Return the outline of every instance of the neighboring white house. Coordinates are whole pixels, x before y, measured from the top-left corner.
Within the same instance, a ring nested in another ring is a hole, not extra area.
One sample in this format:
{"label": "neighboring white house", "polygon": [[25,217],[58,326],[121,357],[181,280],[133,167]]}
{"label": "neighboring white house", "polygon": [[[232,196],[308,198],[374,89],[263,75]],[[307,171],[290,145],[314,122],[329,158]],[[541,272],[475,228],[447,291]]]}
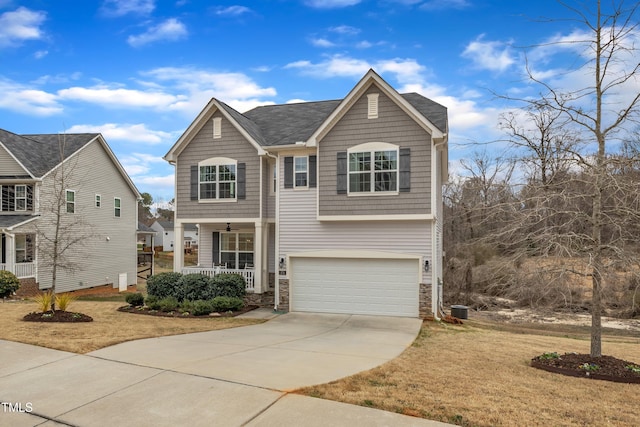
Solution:
{"label": "neighboring white house", "polygon": [[[163,247],[163,251],[174,251],[175,242],[174,223],[170,221],[155,220],[150,227],[152,229],[156,231],[155,244]],[[198,227],[194,224],[189,224],[184,227],[183,244],[183,249],[197,248],[198,242]]]}
{"label": "neighboring white house", "polygon": [[[52,286],[50,252],[44,249],[46,240],[51,238],[57,203],[62,202],[61,225],[72,231],[62,244],[67,244],[77,239],[64,254],[76,267],[72,272],[58,268],[56,292],[77,290],[107,284],[122,288],[136,283],[136,251],[137,207],[140,194],[104,139],[100,134],[55,134],[19,135],[0,129],[0,233],[2,240],[0,251],[0,269],[12,271],[25,284],[37,284],[41,290]],[[73,228],[74,224],[85,223],[85,228]],[[60,144],[64,145],[64,156],[60,152]],[[65,176],[62,188],[60,176]]]}
{"label": "neighboring white house", "polygon": [[400,94],[371,69],[342,100],[260,106],[242,114],[219,100],[212,99],[164,157],[175,166],[176,191],[174,231],[179,242],[189,224],[199,224],[198,268],[185,268],[183,254],[174,252],[174,271],[197,271],[213,275],[219,272],[236,272],[246,277],[251,293],[266,295],[273,288],[275,296],[270,301],[280,310],[418,317],[430,315],[439,316],[442,308],[442,185],[447,176],[448,142],[447,108],[416,93]]}

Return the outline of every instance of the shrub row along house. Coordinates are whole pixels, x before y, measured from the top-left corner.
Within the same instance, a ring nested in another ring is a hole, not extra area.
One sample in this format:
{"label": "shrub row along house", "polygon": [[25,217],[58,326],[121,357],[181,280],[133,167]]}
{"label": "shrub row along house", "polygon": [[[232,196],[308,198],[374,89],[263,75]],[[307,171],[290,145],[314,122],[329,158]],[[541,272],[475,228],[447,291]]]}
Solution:
{"label": "shrub row along house", "polygon": [[[20,278],[23,288],[46,289],[51,287],[53,258],[57,252],[57,274],[56,293],[109,284],[121,288],[136,283],[136,250],[137,204],[140,194],[103,138],[100,134],[55,134],[19,135],[0,129],[0,232],[1,236],[0,269],[10,271]],[[58,228],[58,249],[52,248]]]}
{"label": "shrub row along house", "polygon": [[180,272],[202,272],[213,276],[219,272],[238,272],[246,278],[250,291],[282,310],[419,317],[439,313],[442,291],[442,184],[447,174],[447,108],[415,93],[400,94],[371,69],[342,100],[262,106],[242,114],[213,98],[164,157],[175,166],[175,241],[182,242],[186,224],[199,224],[198,267],[184,268],[183,251],[174,251],[174,270]]}

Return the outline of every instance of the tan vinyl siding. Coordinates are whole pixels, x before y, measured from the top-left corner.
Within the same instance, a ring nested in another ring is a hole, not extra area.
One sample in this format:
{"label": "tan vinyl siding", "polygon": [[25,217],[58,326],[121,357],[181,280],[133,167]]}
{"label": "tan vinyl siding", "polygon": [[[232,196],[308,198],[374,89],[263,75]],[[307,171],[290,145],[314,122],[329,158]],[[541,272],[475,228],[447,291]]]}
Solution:
{"label": "tan vinyl siding", "polygon": [[[91,142],[65,164],[72,175],[64,187],[75,190],[76,202],[76,214],[63,214],[64,218],[83,216],[90,227],[77,232],[86,235],[81,245],[74,245],[65,255],[77,263],[77,269],[73,273],[58,270],[56,291],[61,292],[113,283],[117,288],[119,273],[127,273],[127,285],[135,284],[137,280],[136,235],[137,222],[136,207],[136,196],[98,140]],[[50,209],[45,208],[51,201],[54,174],[49,174],[43,181],[41,192],[41,208],[42,218],[36,221],[39,227],[50,226],[53,217]],[[51,287],[51,268],[38,253],[38,280],[41,288]],[[114,215],[114,197],[121,199],[121,215],[118,219]],[[101,194],[103,205],[99,208],[95,207],[95,194]],[[50,227],[47,233],[54,231]]]}
{"label": "tan vinyl siding", "polygon": [[28,175],[28,172],[24,170],[16,160],[12,158],[10,154],[5,150],[5,148],[0,146],[0,176],[23,176]]}
{"label": "tan vinyl siding", "polygon": [[[255,147],[250,144],[230,122],[223,117],[221,125],[221,138],[213,139],[213,127],[212,120],[208,119],[202,128],[179,155],[176,167],[177,185],[175,190],[176,198],[177,217],[182,219],[195,218],[254,218],[259,217],[260,207],[260,160]],[[200,202],[190,200],[190,167],[201,161],[214,157],[227,157],[246,164],[246,199],[234,201]],[[222,117],[221,113],[217,111],[212,117]]]}
{"label": "tan vinyl siding", "polygon": [[[431,197],[431,136],[379,89],[373,86],[360,98],[325,137],[318,142],[319,158],[318,162],[320,199],[319,215],[348,215],[429,214]],[[397,145],[401,148],[411,148],[411,191],[392,195],[351,196],[336,193],[336,156],[338,151],[344,151],[353,146],[369,142],[383,142]],[[378,103],[378,119],[368,119],[368,103],[367,94],[380,92]]]}
{"label": "tan vinyl siding", "polygon": [[[291,189],[285,190],[281,184],[279,230],[280,256],[297,252],[324,250],[357,249],[422,255],[431,260],[431,232],[432,226],[430,221],[340,221],[321,222],[316,219],[316,204],[317,190],[298,191]],[[279,170],[283,172],[282,161]],[[431,280],[425,275],[425,280]]]}

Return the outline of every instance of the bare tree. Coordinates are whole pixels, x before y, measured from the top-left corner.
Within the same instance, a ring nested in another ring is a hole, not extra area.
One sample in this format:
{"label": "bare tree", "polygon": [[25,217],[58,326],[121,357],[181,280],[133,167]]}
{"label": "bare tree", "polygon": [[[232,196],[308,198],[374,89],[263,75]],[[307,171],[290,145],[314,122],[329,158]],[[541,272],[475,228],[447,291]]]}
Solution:
{"label": "bare tree", "polygon": [[[554,207],[555,214],[563,218],[562,232],[552,233],[546,228],[532,228],[527,238],[542,242],[544,235],[536,230],[543,230],[546,237],[555,234],[555,249],[564,251],[565,255],[586,258],[586,274],[591,277],[592,297],[591,357],[602,356],[602,291],[608,272],[616,266],[628,263],[632,257],[628,250],[631,240],[637,237],[637,225],[640,220],[637,185],[632,187],[615,172],[617,159],[612,153],[614,143],[624,138],[624,132],[638,121],[640,103],[638,51],[634,42],[638,35],[637,11],[639,3],[628,4],[615,0],[607,4],[606,10],[601,0],[590,3],[562,4],[573,13],[574,18],[568,21],[581,26],[583,37],[556,41],[555,45],[583,49],[579,54],[579,65],[573,70],[589,76],[592,82],[575,89],[567,89],[555,81],[542,79],[527,65],[528,77],[541,88],[540,98],[533,100],[523,100],[529,105],[556,117],[581,135],[582,143],[593,151],[580,153],[565,147],[561,148],[581,170],[580,179],[562,193],[563,206]],[[529,215],[529,220],[536,220],[535,215]]]}
{"label": "bare tree", "polygon": [[55,295],[59,272],[63,271],[71,273],[82,267],[77,255],[81,248],[93,235],[91,226],[80,212],[82,208],[75,200],[75,192],[67,190],[71,188],[78,188],[83,180],[74,173],[75,165],[75,159],[65,159],[66,139],[64,134],[58,136],[58,146],[60,158],[60,163],[51,172],[51,176],[47,181],[51,187],[43,189],[40,199],[40,206],[41,218],[37,221],[36,230],[39,257],[51,268],[51,292],[54,297],[51,302],[51,310],[55,312]]}

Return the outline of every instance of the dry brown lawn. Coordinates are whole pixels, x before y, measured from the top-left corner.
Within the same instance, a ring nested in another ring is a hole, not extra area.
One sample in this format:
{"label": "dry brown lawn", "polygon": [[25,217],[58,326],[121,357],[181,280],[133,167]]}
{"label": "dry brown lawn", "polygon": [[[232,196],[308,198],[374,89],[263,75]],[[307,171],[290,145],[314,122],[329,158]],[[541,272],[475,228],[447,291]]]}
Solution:
{"label": "dry brown lawn", "polygon": [[[425,322],[418,338],[400,357],[375,369],[327,384],[301,389],[300,393],[312,396],[366,406],[467,426],[640,426],[640,410],[638,403],[640,384],[624,384],[567,377],[530,368],[530,358],[548,351],[589,353],[588,330],[574,327],[565,328],[515,327],[470,321],[461,326]],[[640,338],[636,336],[612,336],[606,335],[603,346],[603,353],[640,364]]]}
{"label": "dry brown lawn", "polygon": [[184,318],[165,318],[118,312],[117,308],[127,304],[122,301],[75,301],[69,306],[68,311],[80,312],[91,316],[95,321],[86,323],[52,323],[26,322],[21,320],[24,315],[37,310],[37,304],[29,301],[0,303],[0,339],[14,341],[82,354],[122,342],[139,339],[229,328],[259,323],[260,320],[229,318],[206,318],[202,319]]}

